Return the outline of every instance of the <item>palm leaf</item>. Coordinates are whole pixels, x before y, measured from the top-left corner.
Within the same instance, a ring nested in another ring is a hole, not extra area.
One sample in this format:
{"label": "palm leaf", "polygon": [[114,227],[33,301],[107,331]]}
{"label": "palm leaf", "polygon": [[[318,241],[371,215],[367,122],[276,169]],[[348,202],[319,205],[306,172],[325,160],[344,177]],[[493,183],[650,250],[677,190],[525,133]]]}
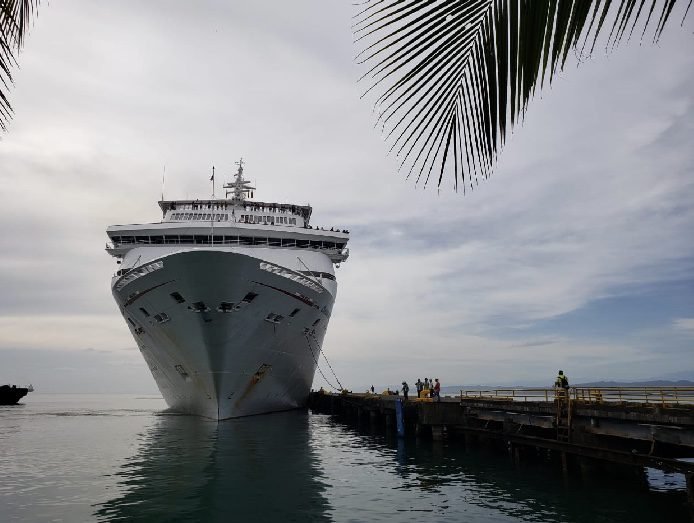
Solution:
{"label": "palm leaf", "polygon": [[[364,96],[374,97],[376,118],[404,170],[426,185],[435,172],[440,187],[445,174],[452,171],[454,187],[473,187],[479,179],[488,177],[507,134],[522,119],[539,84],[540,88],[564,67],[571,49],[582,58],[592,53],[599,40],[610,50],[632,37],[636,28],[641,27],[641,40],[650,31],[655,42],[659,39],[678,0],[428,0],[366,0],[355,17],[354,33],[363,50],[357,55],[358,61],[368,67],[364,75],[371,83]],[[693,0],[689,0],[682,21],[686,18]]]}
{"label": "palm leaf", "polygon": [[0,0],[0,130],[4,130],[13,112],[8,96],[8,91],[13,82],[12,68],[17,65],[16,57],[23,45],[24,39],[28,31],[29,24],[40,0]]}

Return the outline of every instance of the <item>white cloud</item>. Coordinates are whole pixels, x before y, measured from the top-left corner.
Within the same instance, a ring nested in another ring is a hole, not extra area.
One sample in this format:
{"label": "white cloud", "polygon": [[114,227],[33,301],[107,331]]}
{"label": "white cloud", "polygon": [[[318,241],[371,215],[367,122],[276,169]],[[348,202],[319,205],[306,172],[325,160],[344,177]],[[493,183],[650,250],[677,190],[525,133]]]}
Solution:
{"label": "white cloud", "polygon": [[678,318],[673,321],[673,325],[676,329],[684,331],[689,333],[694,334],[694,318]]}
{"label": "white cloud", "polygon": [[587,378],[623,361],[623,373],[638,377],[641,363],[655,356],[644,349],[605,343],[587,343],[559,335],[537,345],[536,339],[500,339],[495,330],[525,325],[579,309],[595,300],[643,286],[692,277],[694,214],[693,202],[694,70],[690,30],[671,27],[658,46],[632,46],[566,71],[530,105],[525,124],[510,137],[493,177],[465,196],[450,192],[448,179],[439,195],[434,187],[424,191],[402,178],[373,125],[370,107],[358,99],[365,86],[354,85],[360,71],[354,63],[349,5],[303,0],[283,9],[276,2],[183,4],[123,2],[114,5],[75,1],[43,6],[22,57],[13,98],[17,116],[0,144],[0,316],[4,347],[134,347],[109,293],[108,282],[115,265],[102,249],[108,224],[157,220],[162,167],[166,164],[168,197],[206,196],[211,163],[225,173],[242,154],[261,199],[313,204],[315,224],[352,229],[351,258],[338,272],[340,290],[325,349],[349,382],[366,383],[398,373],[411,375],[428,363],[449,383],[493,374],[495,382],[540,379],[564,361]]}

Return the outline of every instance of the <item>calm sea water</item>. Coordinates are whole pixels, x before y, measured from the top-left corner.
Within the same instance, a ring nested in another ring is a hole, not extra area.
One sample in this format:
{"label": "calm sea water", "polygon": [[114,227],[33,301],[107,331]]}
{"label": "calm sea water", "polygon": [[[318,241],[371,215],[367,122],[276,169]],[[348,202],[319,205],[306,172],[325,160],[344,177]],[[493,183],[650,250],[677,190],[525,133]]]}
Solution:
{"label": "calm sea water", "polygon": [[396,439],[371,428],[358,429],[345,426],[325,416],[296,411],[217,423],[191,417],[166,414],[162,398],[129,396],[45,395],[33,393],[20,406],[0,407],[0,521],[66,521],[237,521],[241,522],[290,521],[517,522],[689,522],[686,498],[679,478],[653,475],[650,482],[631,474],[591,474],[565,480],[555,465],[535,459],[517,466],[503,453],[482,449],[466,450],[456,443]]}

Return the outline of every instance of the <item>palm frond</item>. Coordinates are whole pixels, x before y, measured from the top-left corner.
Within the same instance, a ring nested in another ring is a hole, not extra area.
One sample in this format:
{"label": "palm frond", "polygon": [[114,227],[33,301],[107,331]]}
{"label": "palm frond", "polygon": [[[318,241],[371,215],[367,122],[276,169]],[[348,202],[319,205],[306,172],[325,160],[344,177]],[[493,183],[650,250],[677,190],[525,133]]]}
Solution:
{"label": "palm frond", "polygon": [[[363,47],[356,59],[367,67],[364,77],[371,83],[364,96],[374,97],[376,119],[400,162],[400,168],[426,185],[435,172],[440,187],[446,173],[452,171],[454,187],[472,187],[490,174],[507,133],[522,120],[536,89],[541,88],[563,69],[571,49],[582,59],[593,52],[598,42],[603,42],[607,50],[615,49],[625,38],[630,41],[636,28],[641,27],[641,40],[650,30],[655,42],[659,39],[678,0],[365,0],[355,17],[354,30],[357,42]],[[686,17],[693,0],[689,0],[682,22]]]}
{"label": "palm frond", "polygon": [[40,0],[0,0],[0,130],[5,130],[8,122],[13,112],[8,96],[8,92],[13,82],[12,70],[17,64],[17,55],[23,45],[24,39],[28,31],[29,24],[35,12]]}

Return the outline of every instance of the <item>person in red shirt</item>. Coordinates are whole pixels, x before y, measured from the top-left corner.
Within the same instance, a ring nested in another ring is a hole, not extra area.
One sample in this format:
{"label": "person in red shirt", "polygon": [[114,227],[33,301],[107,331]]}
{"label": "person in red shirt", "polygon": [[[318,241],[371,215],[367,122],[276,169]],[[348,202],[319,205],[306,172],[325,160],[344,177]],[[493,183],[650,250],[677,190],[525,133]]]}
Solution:
{"label": "person in red shirt", "polygon": [[434,392],[438,403],[439,401],[440,403],[440,388],[441,388],[438,377],[435,379]]}

